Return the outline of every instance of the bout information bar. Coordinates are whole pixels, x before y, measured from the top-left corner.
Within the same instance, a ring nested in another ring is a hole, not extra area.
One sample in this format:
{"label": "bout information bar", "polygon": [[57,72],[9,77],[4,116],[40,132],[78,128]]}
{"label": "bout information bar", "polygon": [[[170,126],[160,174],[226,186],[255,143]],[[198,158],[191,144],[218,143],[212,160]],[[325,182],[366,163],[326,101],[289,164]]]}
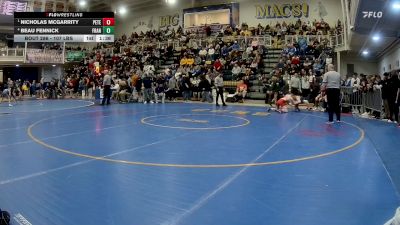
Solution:
{"label": "bout information bar", "polygon": [[56,13],[38,12],[14,12],[14,42],[114,42],[114,28],[115,22],[114,17],[114,13],[110,12],[60,12]]}

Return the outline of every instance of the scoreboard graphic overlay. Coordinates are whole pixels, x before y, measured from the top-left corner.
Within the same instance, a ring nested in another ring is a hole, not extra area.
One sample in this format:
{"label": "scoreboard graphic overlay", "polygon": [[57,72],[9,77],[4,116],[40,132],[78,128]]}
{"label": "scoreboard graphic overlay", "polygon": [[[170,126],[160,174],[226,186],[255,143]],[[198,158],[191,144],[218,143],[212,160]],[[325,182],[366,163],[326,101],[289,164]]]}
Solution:
{"label": "scoreboard graphic overlay", "polygon": [[14,12],[14,42],[114,42],[114,29],[115,21],[113,12],[41,12]]}

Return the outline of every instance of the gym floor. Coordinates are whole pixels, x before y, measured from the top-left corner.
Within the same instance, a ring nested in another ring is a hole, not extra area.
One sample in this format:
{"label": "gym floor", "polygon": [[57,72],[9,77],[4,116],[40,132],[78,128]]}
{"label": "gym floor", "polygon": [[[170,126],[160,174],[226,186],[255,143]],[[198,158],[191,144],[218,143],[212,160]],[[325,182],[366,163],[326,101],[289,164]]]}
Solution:
{"label": "gym floor", "polygon": [[328,115],[309,112],[267,113],[264,107],[232,106],[217,108],[213,105],[180,103],[160,104],[118,104],[107,106],[98,106],[89,101],[75,100],[22,101],[10,108],[6,103],[0,104],[0,207],[12,214],[14,223],[38,225],[102,225],[173,225],[177,224],[198,225],[210,224],[229,225],[271,224],[278,225],[373,225],[382,224],[392,217],[400,202],[399,192],[400,182],[400,129],[393,124],[347,116],[343,117],[344,123],[331,125],[325,124]]}

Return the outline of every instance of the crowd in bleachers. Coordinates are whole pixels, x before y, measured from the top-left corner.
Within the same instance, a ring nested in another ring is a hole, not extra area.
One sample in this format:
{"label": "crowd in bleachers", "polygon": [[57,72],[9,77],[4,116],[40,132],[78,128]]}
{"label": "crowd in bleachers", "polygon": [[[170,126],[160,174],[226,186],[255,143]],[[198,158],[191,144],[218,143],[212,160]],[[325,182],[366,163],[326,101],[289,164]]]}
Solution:
{"label": "crowd in bleachers", "polygon": [[[242,102],[253,83],[264,85],[265,101],[268,105],[275,103],[279,97],[289,93],[302,96],[303,100],[314,105],[314,109],[323,110],[322,106],[326,106],[326,97],[321,89],[322,76],[325,65],[332,55],[332,51],[324,40],[309,37],[309,35],[333,35],[342,33],[342,25],[339,20],[335,26],[331,26],[323,21],[306,22],[298,20],[293,23],[284,22],[262,26],[250,27],[245,24],[239,27],[226,27],[219,32],[212,34],[205,27],[204,34],[185,32],[180,26],[176,29],[168,27],[164,30],[133,33],[129,36],[125,35],[118,39],[113,44],[103,43],[88,51],[88,55],[81,63],[65,70],[65,76],[59,80],[45,82],[25,83],[32,95],[39,93],[40,97],[75,96],[94,97],[97,89],[101,88],[103,74],[110,74],[112,78],[112,97],[119,102],[138,101],[146,103],[162,101],[166,98],[172,101],[179,97],[186,101],[193,99],[200,99],[204,101],[211,101],[211,92],[215,77],[222,73],[224,78],[233,82],[226,84],[232,88],[231,92]],[[249,37],[259,35],[271,35],[276,47],[283,48],[279,61],[270,73],[264,73],[263,55],[269,50],[251,38],[244,42],[239,43],[234,37],[239,36]],[[379,76],[360,77],[342,82],[344,86],[349,85],[357,92],[369,91],[382,88],[382,84]],[[60,46],[44,45],[41,52],[28,52],[28,59],[34,57],[40,57],[43,51],[58,53],[62,50]],[[178,40],[181,44],[178,48],[172,44],[157,45],[155,41],[165,41]],[[286,46],[282,45],[286,35],[298,35],[296,39]],[[215,37],[202,44],[196,41],[202,35]],[[41,60],[34,60],[43,62],[58,58],[46,56]],[[140,42],[147,42],[147,45],[139,45]],[[78,48],[68,50],[84,50]],[[352,110],[357,113],[357,107]],[[160,67],[163,63],[168,65]]]}
{"label": "crowd in bleachers", "polygon": [[[58,93],[76,96],[82,93],[84,97],[94,96],[94,91],[102,86],[102,76],[107,72],[113,77],[113,97],[122,102],[128,101],[127,96],[145,102],[152,102],[156,99],[154,94],[149,97],[143,92],[150,83],[151,89],[164,92],[171,101],[178,96],[183,96],[185,100],[202,97],[202,101],[209,101],[210,90],[213,85],[214,79],[218,74],[223,73],[225,78],[235,81],[230,84],[233,93],[242,101],[252,83],[251,80],[258,79],[266,84],[266,90],[269,94],[268,83],[271,79],[263,79],[271,76],[265,74],[263,68],[263,55],[267,48],[255,41],[250,40],[239,44],[235,38],[228,38],[238,36],[270,35],[280,40],[286,35],[295,34],[328,34],[332,32],[341,32],[340,20],[333,30],[325,21],[303,22],[299,20],[294,23],[278,23],[273,26],[269,25],[263,26],[259,25],[253,28],[244,24],[240,27],[226,27],[222,30],[214,34],[205,31],[206,36],[212,35],[218,38],[210,40],[204,45],[200,45],[195,41],[189,42],[203,34],[186,32],[180,26],[176,30],[169,27],[162,31],[149,31],[145,33],[132,33],[129,37],[124,35],[112,45],[106,43],[97,45],[80,64],[66,70],[65,76],[60,80],[51,82],[41,83],[43,90],[52,90],[51,86],[62,87]],[[41,50],[27,52],[28,60],[35,62],[58,62],[61,46],[43,44]],[[185,44],[179,50],[172,45],[159,46],[150,44],[136,49],[128,47],[134,45],[143,40],[147,42],[169,40],[178,40]],[[278,63],[279,72],[274,71],[274,75],[291,74],[286,66],[290,67],[291,63],[286,63],[288,56],[292,57],[292,49],[288,48],[281,59],[285,61],[284,68]],[[170,66],[166,67],[161,71],[159,65],[170,60]],[[280,76],[276,78],[287,87],[288,80]],[[297,48],[300,53],[305,51],[301,46]],[[316,49],[314,56],[319,55]],[[55,54],[46,54],[53,51]]]}
{"label": "crowd in bleachers", "polygon": [[164,41],[174,39],[178,39],[183,41],[187,41],[191,38],[196,38],[206,36],[254,36],[269,35],[278,39],[284,39],[285,35],[332,35],[341,34],[343,31],[343,27],[340,19],[333,27],[323,20],[319,21],[316,20],[312,21],[303,21],[299,19],[294,22],[280,22],[278,21],[274,24],[268,24],[264,26],[260,23],[255,27],[251,27],[244,23],[235,27],[228,26],[224,27],[218,32],[212,33],[210,28],[206,24],[202,32],[198,30],[194,32],[190,30],[185,30],[180,26],[176,29],[170,26],[158,31],[154,30],[143,32],[133,32],[129,37],[125,35],[116,41],[116,44],[124,45],[125,43],[129,45],[137,44],[140,40],[151,41]]}

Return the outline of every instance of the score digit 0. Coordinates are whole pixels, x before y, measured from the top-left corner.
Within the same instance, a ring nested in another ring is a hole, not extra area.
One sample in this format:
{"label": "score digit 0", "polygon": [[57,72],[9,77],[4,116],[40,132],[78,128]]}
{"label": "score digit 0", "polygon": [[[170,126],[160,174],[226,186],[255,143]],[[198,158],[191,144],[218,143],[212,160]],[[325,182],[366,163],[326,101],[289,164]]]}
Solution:
{"label": "score digit 0", "polygon": [[112,27],[107,26],[103,26],[103,34],[114,34],[114,27],[110,26]]}
{"label": "score digit 0", "polygon": [[103,26],[114,26],[115,20],[114,22],[114,18],[103,18]]}

